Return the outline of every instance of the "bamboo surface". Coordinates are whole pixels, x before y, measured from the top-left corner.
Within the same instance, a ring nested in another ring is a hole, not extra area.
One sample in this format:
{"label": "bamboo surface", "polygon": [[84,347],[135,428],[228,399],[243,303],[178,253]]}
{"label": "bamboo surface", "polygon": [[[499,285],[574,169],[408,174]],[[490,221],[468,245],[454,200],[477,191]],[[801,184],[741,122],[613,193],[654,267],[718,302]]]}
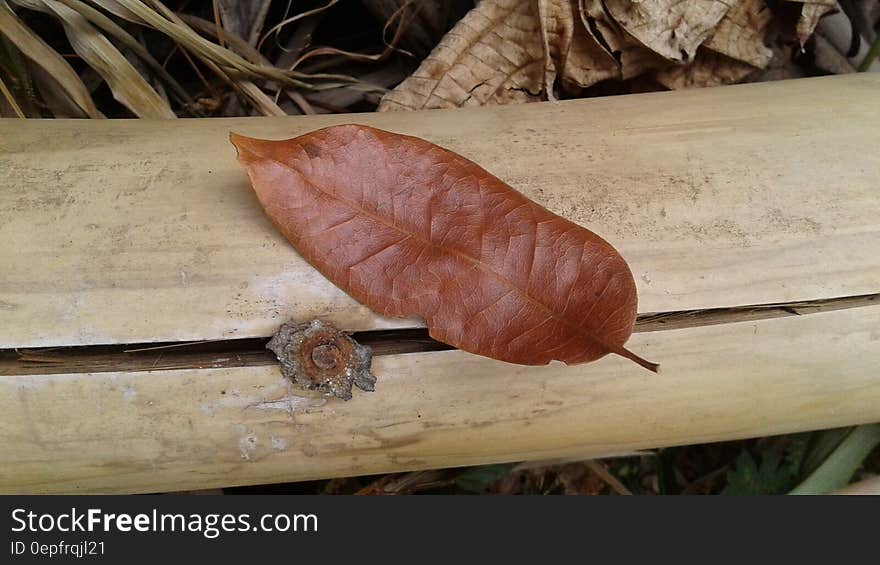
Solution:
{"label": "bamboo surface", "polygon": [[217,487],[507,461],[616,454],[643,448],[767,435],[880,420],[880,308],[874,307],[787,318],[638,334],[630,341],[636,350],[663,361],[663,373],[655,375],[622,358],[608,357],[590,365],[530,367],[511,365],[456,351],[376,357],[373,367],[378,380],[375,393],[356,392],[352,401],[345,402],[294,389],[273,366],[230,369],[197,369],[145,372],[15,376],[0,377],[0,414],[4,450],[0,459],[0,492],[148,492]]}
{"label": "bamboo surface", "polygon": [[[306,265],[265,219],[227,140],[228,131],[280,139],[335,123],[356,122],[423,137],[464,154],[537,201],[602,235],[620,250],[635,274],[643,313],[824,300],[880,293],[880,154],[875,150],[880,130],[879,75],[856,75],[668,93],[469,110],[261,119],[150,121],[0,121],[0,349],[268,336],[287,318],[323,317],[348,330],[417,326],[418,320],[384,320],[360,306]],[[862,307],[772,319],[754,319],[635,334],[628,347],[663,365],[658,376],[614,356],[583,366],[517,367],[457,351],[382,356],[373,360],[378,389],[345,402],[296,389],[281,377],[276,366],[52,374],[0,375],[0,492],[137,492],[168,491],[495,462],[594,456],[657,447],[880,421],[880,307]]]}
{"label": "bamboo surface", "polygon": [[161,121],[0,121],[0,266],[0,348],[269,336],[285,318],[321,316],[349,330],[415,325],[417,321],[378,319],[306,265],[265,218],[227,138],[230,131],[279,140],[332,124],[356,122],[423,137],[462,153],[542,204],[598,233],[619,249],[635,273],[642,313],[831,298],[877,292],[880,285],[880,255],[877,251],[880,174],[880,152],[875,151],[880,114],[876,98],[880,76],[861,75],[680,92],[465,110],[274,118]]}

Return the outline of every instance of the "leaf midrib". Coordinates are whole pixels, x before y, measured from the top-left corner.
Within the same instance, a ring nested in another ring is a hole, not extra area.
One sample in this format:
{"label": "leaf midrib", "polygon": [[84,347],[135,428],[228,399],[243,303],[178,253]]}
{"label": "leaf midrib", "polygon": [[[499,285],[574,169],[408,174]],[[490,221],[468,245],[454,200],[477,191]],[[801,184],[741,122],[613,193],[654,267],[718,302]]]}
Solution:
{"label": "leaf midrib", "polygon": [[[407,231],[396,224],[392,223],[345,198],[327,191],[294,167],[277,159],[259,153],[250,148],[246,148],[249,152],[261,158],[275,163],[297,174],[311,186],[322,194],[341,202],[353,210],[370,218],[377,222],[414,239],[427,246],[439,249],[444,252],[458,257],[480,269],[498,280],[507,287],[517,292],[529,302],[549,314],[550,317],[562,323],[577,334],[585,337],[609,352],[618,353],[624,348],[611,346],[591,333],[586,331],[529,294],[523,289],[492,269],[482,261],[460,251],[435,244],[416,233]],[[526,203],[530,206],[535,206],[528,198]]]}

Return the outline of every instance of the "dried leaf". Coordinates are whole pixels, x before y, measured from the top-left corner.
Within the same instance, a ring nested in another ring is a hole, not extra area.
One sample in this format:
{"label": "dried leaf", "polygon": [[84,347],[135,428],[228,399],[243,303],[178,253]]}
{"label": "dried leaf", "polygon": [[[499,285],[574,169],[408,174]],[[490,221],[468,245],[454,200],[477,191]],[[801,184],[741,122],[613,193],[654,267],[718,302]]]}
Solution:
{"label": "dried leaf", "polygon": [[738,82],[756,70],[753,66],[730,58],[715,52],[701,48],[698,52],[696,58],[690,65],[682,66],[676,65],[655,73],[655,79],[669,89],[703,88],[731,84]]}
{"label": "dried leaf", "polygon": [[557,480],[562,487],[565,495],[598,495],[607,490],[608,485],[598,474],[594,472],[585,464],[571,464],[559,467],[556,471]]}
{"label": "dried leaf", "polygon": [[0,0],[0,32],[10,40],[26,57],[41,67],[61,86],[73,102],[88,116],[94,118],[102,117],[95,106],[87,89],[80,78],[63,58],[27,27],[16,15],[4,0]]}
{"label": "dried leaf", "polygon": [[457,23],[412,75],[384,97],[378,111],[406,109],[445,108],[539,100],[543,85],[543,67],[544,61],[539,21],[534,0],[484,0]]}
{"label": "dried leaf", "polygon": [[593,37],[589,35],[580,17],[577,3],[571,0],[539,0],[538,5],[544,62],[544,88],[549,98],[553,99],[553,87],[559,74],[564,87],[570,89],[574,86],[585,88],[607,78],[620,78],[620,67],[616,60],[605,51]]}
{"label": "dried leaf", "polygon": [[251,81],[238,80],[236,85],[249,99],[257,110],[265,116],[286,116],[287,114],[267,95],[257,86]]}
{"label": "dried leaf", "polygon": [[612,60],[619,61],[620,78],[627,80],[638,76],[650,70],[662,68],[668,66],[669,62],[634,38],[621,28],[606,11],[601,0],[579,0],[581,18],[589,34],[603,49]]}
{"label": "dried leaf", "polygon": [[797,24],[796,33],[801,47],[803,47],[814,31],[819,22],[820,18],[835,8],[835,4],[834,0],[824,0],[824,1],[804,3],[801,10],[801,15]]}
{"label": "dried leaf", "polygon": [[223,27],[233,34],[246,40],[251,46],[255,45],[269,9],[271,0],[262,0],[258,2],[251,0],[246,1],[236,0],[219,0],[219,10],[222,15]]}
{"label": "dried leaf", "polygon": [[33,86],[38,93],[42,102],[53,117],[60,119],[79,118],[89,118],[63,88],[58,88],[58,84],[48,72],[35,63],[30,62],[29,68],[33,82]]}
{"label": "dried leaf", "polygon": [[804,69],[794,61],[794,55],[795,47],[790,44],[783,44],[777,41],[770,42],[773,56],[765,69],[751,74],[744,80],[748,82],[764,82],[776,80],[786,80],[796,78],[803,78],[807,75]]}
{"label": "dried leaf", "polygon": [[585,88],[607,79],[618,79],[622,77],[622,66],[613,57],[609,57],[607,53],[582,26],[580,22],[575,24],[575,32],[572,38],[570,49],[563,68],[561,83],[564,88],[571,90],[573,84],[581,88]]}
{"label": "dried leaf", "polygon": [[[2,101],[6,103],[14,116],[21,119],[26,119],[27,117],[21,109],[11,91],[2,80],[2,76],[0,76],[0,94],[2,94]],[[0,104],[0,117],[10,117],[7,113],[6,106]]]}
{"label": "dried leaf", "polygon": [[764,0],[741,0],[737,5],[730,9],[720,22],[714,33],[703,45],[706,48],[731,58],[751,65],[758,68],[765,68],[774,54],[764,43],[765,30],[771,19],[772,15]]}
{"label": "dried leaf", "polygon": [[671,61],[686,62],[695,58],[697,48],[710,36],[720,21],[734,2],[726,3],[720,0],[644,0],[637,2],[630,0],[604,0],[605,7],[614,20],[631,35],[651,50]]}
{"label": "dried leaf", "polygon": [[114,38],[136,54],[141,60],[149,66],[152,71],[168,84],[181,102],[186,103],[190,101],[189,95],[183,88],[149,52],[139,41],[103,13],[78,0],[59,0],[64,4],[74,9],[87,19],[88,21],[102,30],[109,36]]}
{"label": "dried leaf", "polygon": [[101,6],[112,13],[135,23],[142,23],[166,35],[187,50],[195,54],[210,68],[225,80],[231,72],[245,78],[258,78],[274,80],[285,85],[310,88],[311,85],[295,78],[303,75],[294,71],[286,71],[270,66],[254,64],[233,52],[202,37],[183,22],[181,18],[158,0],[150,0],[150,8],[139,0],[102,0]]}
{"label": "dried leaf", "polygon": [[574,32],[574,22],[568,0],[538,0],[537,4],[538,8],[539,22],[544,60],[544,89],[547,93],[550,100],[554,100],[553,87],[556,81],[557,70],[555,61],[559,61],[564,65],[570,49]]}
{"label": "dried leaf", "polygon": [[[28,67],[35,65],[26,59],[19,49],[0,33],[0,76],[8,80],[4,95],[5,103],[0,101],[0,113],[5,117],[13,116],[29,118],[39,118],[42,114],[37,105],[36,87],[32,70]],[[76,112],[81,116],[85,116],[77,107]]]}
{"label": "dried leaf", "polygon": [[56,0],[12,0],[17,4],[54,15],[60,20],[72,47],[107,83],[116,99],[141,118],[177,118],[174,113],[167,104],[105,36],[92,26],[86,18],[74,9]]}
{"label": "dried leaf", "polygon": [[146,22],[127,6],[121,2],[116,0],[88,0],[91,2],[99,6],[114,15],[121,18],[137,24],[143,24]]}
{"label": "dried leaf", "polygon": [[266,214],[297,250],[332,282],[381,315],[396,317],[422,316],[433,338],[467,351],[514,363],[540,365],[555,359],[580,364],[614,352],[655,371],[658,367],[623,348],[632,331],[637,306],[636,288],[629,267],[613,247],[593,233],[537,205],[471,161],[421,139],[356,125],[328,127],[287,141],[269,141],[231,135]]}
{"label": "dried leaf", "polygon": [[231,50],[252,63],[260,65],[271,66],[270,61],[254,47],[249,44],[244,38],[231,31],[224,28],[217,28],[215,23],[190,14],[181,13],[177,16],[187,25],[201,33],[222,41]]}
{"label": "dried leaf", "polygon": [[587,31],[580,17],[576,0],[485,0],[463,18],[413,74],[382,100],[379,110],[439,108],[538,101],[544,93],[550,99],[554,99],[554,87],[558,80],[565,89],[584,88],[602,80],[620,77],[620,66]]}

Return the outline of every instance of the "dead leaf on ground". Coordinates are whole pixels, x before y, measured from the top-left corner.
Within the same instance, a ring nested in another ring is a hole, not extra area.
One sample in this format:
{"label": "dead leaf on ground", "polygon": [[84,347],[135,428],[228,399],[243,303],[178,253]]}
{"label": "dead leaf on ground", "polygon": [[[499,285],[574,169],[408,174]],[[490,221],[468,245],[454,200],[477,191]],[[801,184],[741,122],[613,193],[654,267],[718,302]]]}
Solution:
{"label": "dead leaf on ground", "polygon": [[417,71],[383,99],[379,110],[438,108],[523,102],[552,99],[557,91],[573,93],[607,79],[628,80],[655,71],[657,80],[669,88],[717,85],[740,81],[756,69],[766,68],[773,54],[763,41],[771,14],[764,0],[577,0],[484,0],[449,33]]}
{"label": "dead leaf on ground", "polygon": [[405,109],[445,108],[530,101],[540,99],[544,76],[543,65],[543,52],[536,6],[532,0],[485,0],[458,22],[411,76],[383,98],[378,111]]}
{"label": "dead leaf on ground", "polygon": [[601,46],[608,57],[617,62],[621,79],[626,80],[636,77],[650,70],[661,68],[667,66],[669,61],[652,51],[630,35],[615,22],[605,9],[601,0],[579,0],[579,10],[581,19],[588,34]]}
{"label": "dead leaf on ground", "polygon": [[682,66],[673,66],[656,73],[655,79],[668,88],[673,90],[719,86],[738,82],[757,69],[753,66],[730,58],[726,56],[704,48],[699,48],[695,59],[690,65]]}
{"label": "dead leaf on ground", "polygon": [[590,470],[586,465],[580,464],[572,464],[558,468],[556,475],[556,480],[563,489],[563,494],[570,495],[599,495],[607,490],[607,484],[595,473]]}
{"label": "dead leaf on ground", "polygon": [[836,7],[836,0],[818,0],[804,3],[801,10],[801,14],[797,24],[796,33],[799,42],[802,48],[815,30],[820,18]]}
{"label": "dead leaf on ground", "polygon": [[764,0],[741,0],[737,5],[730,9],[721,21],[715,31],[703,45],[706,48],[735,60],[747,63],[758,68],[765,68],[774,54],[764,43],[765,31],[773,15],[766,5]]}
{"label": "dead leaf on ground", "polygon": [[692,64],[669,67],[655,73],[655,79],[669,89],[699,88],[737,83],[756,70],[766,68],[774,53],[764,44],[765,33],[772,15],[763,0],[742,0],[725,14],[714,32],[699,49]]}
{"label": "dead leaf on ground", "polygon": [[574,34],[574,24],[568,0],[537,0],[544,59],[544,87],[550,100],[554,99],[552,87],[555,83],[557,74],[557,61],[562,68],[568,56]]}
{"label": "dead leaf on ground", "polygon": [[484,0],[454,27],[415,72],[382,100],[379,110],[440,108],[536,101],[544,97],[553,98],[553,87],[557,82],[567,89],[586,87],[605,79],[620,77],[619,64],[588,33],[580,18],[576,0]]}
{"label": "dead leaf on ground", "polygon": [[735,2],[726,3],[720,0],[645,0],[638,2],[630,0],[604,0],[605,7],[614,20],[632,36],[653,51],[671,61],[686,62],[694,59],[698,47],[711,35],[720,21]]}
{"label": "dead leaf on ground", "polygon": [[773,56],[767,66],[762,70],[749,75],[745,80],[747,82],[764,82],[776,80],[784,80],[798,78],[803,78],[807,75],[803,68],[794,62],[794,55],[795,47],[791,44],[783,44],[771,42],[773,54]]}
{"label": "dead leaf on ground", "polygon": [[575,87],[585,88],[605,79],[620,77],[620,67],[616,60],[588,33],[585,25],[580,16],[578,4],[569,0],[538,0],[538,8],[544,55],[545,78],[544,88],[549,98],[553,99],[553,89],[558,75],[565,89],[571,90]]}

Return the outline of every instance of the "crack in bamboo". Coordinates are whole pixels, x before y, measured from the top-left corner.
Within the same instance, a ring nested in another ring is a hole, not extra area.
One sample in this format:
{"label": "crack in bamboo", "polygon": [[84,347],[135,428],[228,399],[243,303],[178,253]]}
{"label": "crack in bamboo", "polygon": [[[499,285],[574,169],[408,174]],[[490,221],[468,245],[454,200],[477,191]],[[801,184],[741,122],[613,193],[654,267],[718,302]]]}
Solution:
{"label": "crack in bamboo", "polygon": [[[0,349],[0,376],[13,376],[89,372],[147,371],[275,365],[276,360],[264,349],[269,337],[185,342],[99,345],[21,349]],[[880,293],[817,300],[655,313],[640,314],[636,322],[634,332],[651,332],[764,320],[880,305]],[[359,344],[370,346],[375,356],[450,350],[454,348],[430,338],[426,328],[409,328],[405,329],[363,331],[350,334]]]}

